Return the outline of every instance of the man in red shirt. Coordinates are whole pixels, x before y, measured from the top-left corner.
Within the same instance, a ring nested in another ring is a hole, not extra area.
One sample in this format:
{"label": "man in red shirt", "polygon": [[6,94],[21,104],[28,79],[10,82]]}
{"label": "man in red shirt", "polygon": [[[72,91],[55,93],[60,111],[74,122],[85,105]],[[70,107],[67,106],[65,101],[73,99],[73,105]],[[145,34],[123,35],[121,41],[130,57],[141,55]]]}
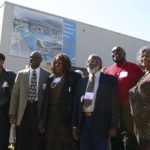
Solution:
{"label": "man in red shirt", "polygon": [[130,112],[130,108],[128,94],[129,90],[134,86],[141,77],[143,74],[143,73],[139,66],[133,63],[126,61],[126,54],[124,49],[120,47],[116,46],[112,49],[112,58],[114,62],[114,64],[106,69],[105,72],[106,73],[115,76],[118,80],[119,99],[120,107],[120,118],[119,127],[118,136],[114,138],[113,137],[111,141],[112,145],[112,150],[138,150],[137,143],[134,133],[133,123],[132,118]]}

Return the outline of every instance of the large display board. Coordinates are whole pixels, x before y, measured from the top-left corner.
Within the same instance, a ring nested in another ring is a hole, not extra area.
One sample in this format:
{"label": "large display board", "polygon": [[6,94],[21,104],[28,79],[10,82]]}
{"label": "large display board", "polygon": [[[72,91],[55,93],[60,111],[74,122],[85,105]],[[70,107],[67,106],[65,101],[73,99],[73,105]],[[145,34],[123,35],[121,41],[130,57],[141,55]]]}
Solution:
{"label": "large display board", "polygon": [[72,64],[75,64],[76,58],[76,23],[70,20],[65,19],[44,13],[21,7],[15,5],[14,12],[13,25],[11,35],[11,42],[10,55],[12,55],[22,57],[26,57],[28,58],[31,52],[34,51],[40,51],[42,54],[44,60],[48,62],[57,54],[63,52],[67,54],[70,58],[72,62]]}

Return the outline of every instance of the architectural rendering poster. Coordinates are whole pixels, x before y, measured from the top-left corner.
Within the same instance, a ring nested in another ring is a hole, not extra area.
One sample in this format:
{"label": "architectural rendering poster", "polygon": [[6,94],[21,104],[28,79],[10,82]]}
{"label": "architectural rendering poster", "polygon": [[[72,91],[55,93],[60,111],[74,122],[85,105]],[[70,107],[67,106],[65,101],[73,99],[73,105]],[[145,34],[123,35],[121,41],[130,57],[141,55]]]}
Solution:
{"label": "architectural rendering poster", "polygon": [[68,20],[63,20],[62,18],[51,15],[46,14],[36,11],[16,6],[14,9],[14,17],[12,31],[11,38],[11,42],[10,55],[29,58],[31,52],[34,51],[40,51],[42,54],[44,60],[48,62],[57,54],[61,52],[63,52],[67,54],[70,58],[71,59],[73,64],[75,64],[75,57],[76,35],[76,25],[75,23]]}

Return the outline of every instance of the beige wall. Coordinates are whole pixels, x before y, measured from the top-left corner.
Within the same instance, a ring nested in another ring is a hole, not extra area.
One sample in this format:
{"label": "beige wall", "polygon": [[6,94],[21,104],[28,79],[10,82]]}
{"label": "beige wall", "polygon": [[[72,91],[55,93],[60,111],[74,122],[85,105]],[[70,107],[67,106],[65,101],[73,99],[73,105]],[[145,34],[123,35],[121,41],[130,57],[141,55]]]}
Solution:
{"label": "beige wall", "polygon": [[1,43],[2,30],[3,20],[2,22],[3,18],[4,10],[4,5],[1,5],[0,8],[0,45]]}

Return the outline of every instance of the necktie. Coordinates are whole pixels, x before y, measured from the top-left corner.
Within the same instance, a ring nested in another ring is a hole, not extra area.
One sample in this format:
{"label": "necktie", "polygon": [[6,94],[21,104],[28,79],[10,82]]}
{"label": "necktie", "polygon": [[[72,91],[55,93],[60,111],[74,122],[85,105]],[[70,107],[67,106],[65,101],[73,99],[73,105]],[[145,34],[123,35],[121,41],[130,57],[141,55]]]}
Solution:
{"label": "necktie", "polygon": [[31,103],[35,101],[36,99],[36,90],[37,80],[37,76],[35,70],[33,70],[31,80],[29,91],[28,101],[32,102]]}
{"label": "necktie", "polygon": [[[89,78],[86,92],[93,92],[94,91],[95,77],[93,74],[91,78]],[[84,99],[84,107],[87,107],[91,105],[92,104],[92,100],[88,99]]]}

